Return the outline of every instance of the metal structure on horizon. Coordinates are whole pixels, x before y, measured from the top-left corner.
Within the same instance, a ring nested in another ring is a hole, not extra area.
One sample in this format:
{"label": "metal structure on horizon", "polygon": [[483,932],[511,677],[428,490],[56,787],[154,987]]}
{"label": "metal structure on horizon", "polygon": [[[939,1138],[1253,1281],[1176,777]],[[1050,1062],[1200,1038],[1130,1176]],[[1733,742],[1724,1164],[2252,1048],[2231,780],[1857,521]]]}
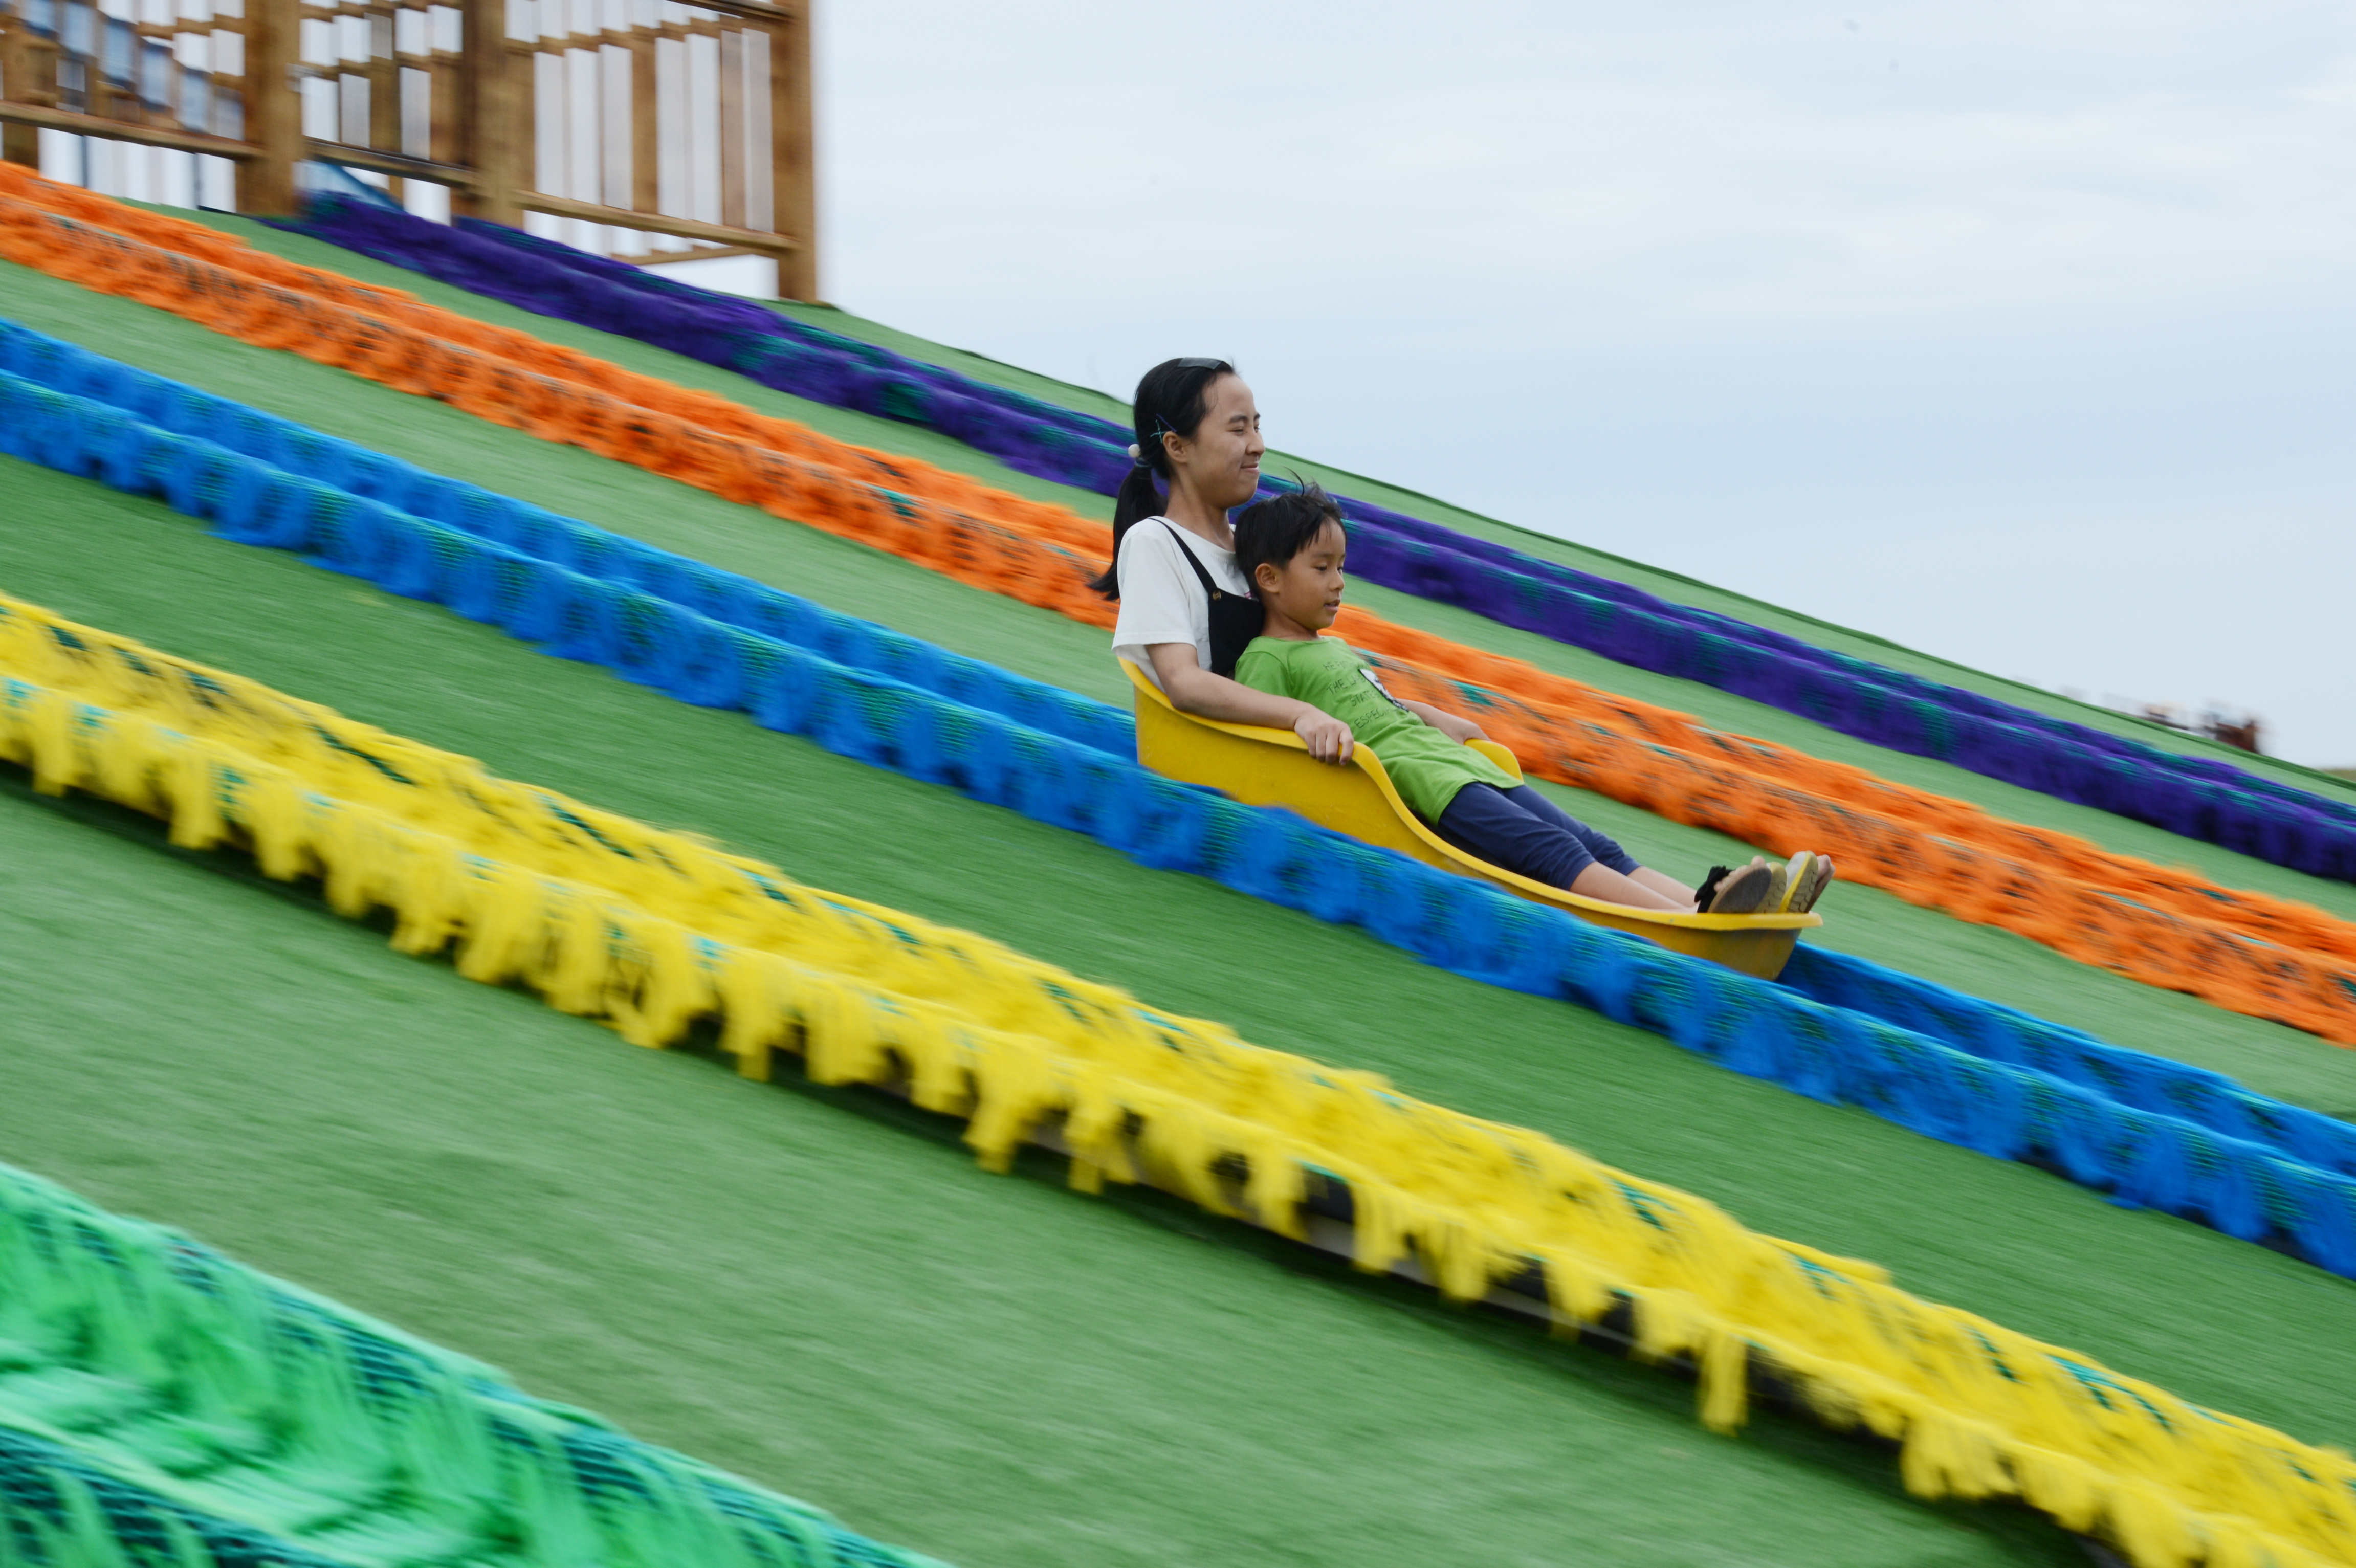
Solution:
{"label": "metal structure on horizon", "polygon": [[0,0],[0,156],[38,167],[44,131],[91,138],[83,148],[155,147],[195,157],[194,188],[219,190],[216,204],[256,216],[293,216],[298,204],[297,165],[312,159],[363,173],[412,209],[531,227],[636,261],[753,255],[775,259],[781,296],[817,298],[809,0],[461,0],[452,5],[364,0]]}

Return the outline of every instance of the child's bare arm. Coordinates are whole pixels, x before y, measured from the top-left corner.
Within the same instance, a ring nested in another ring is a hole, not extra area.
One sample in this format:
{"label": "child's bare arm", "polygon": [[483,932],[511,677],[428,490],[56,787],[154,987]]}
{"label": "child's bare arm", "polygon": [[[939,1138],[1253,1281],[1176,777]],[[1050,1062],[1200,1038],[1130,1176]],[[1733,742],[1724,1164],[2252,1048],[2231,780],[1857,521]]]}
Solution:
{"label": "child's bare arm", "polygon": [[1201,667],[1191,644],[1149,644],[1148,654],[1173,705],[1182,711],[1216,720],[1293,730],[1318,761],[1339,764],[1349,762],[1355,742],[1348,725],[1297,699],[1216,675]]}
{"label": "child's bare arm", "polygon": [[1472,721],[1428,704],[1408,700],[1400,704],[1429,725],[1461,743],[1486,738],[1484,732]]}

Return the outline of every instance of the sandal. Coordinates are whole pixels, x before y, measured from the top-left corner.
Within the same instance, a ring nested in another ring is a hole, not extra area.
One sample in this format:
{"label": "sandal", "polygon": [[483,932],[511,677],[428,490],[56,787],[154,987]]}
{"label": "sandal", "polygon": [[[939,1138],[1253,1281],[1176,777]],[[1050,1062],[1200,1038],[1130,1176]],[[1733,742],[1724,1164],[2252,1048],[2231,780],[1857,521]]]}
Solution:
{"label": "sandal", "polygon": [[[1785,901],[1788,913],[1810,913],[1836,876],[1835,863],[1821,852],[1804,852],[1792,862],[1795,869]],[[1803,859],[1808,863],[1801,868]]]}
{"label": "sandal", "polygon": [[1703,912],[1720,914],[1749,914],[1760,911],[1774,875],[1762,859],[1755,858],[1749,864],[1726,873],[1719,880],[1714,897]]}

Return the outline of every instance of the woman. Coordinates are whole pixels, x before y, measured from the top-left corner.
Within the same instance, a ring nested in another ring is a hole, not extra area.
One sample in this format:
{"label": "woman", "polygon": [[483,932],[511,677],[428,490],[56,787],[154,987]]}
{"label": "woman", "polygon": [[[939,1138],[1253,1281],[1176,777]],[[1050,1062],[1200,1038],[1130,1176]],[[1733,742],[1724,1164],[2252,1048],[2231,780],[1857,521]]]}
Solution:
{"label": "woman", "polygon": [[[1293,731],[1321,762],[1346,763],[1354,746],[1348,725],[1299,700],[1251,689],[1230,679],[1236,658],[1260,631],[1264,614],[1236,560],[1228,511],[1256,496],[1265,447],[1251,390],[1228,363],[1213,358],[1181,358],[1158,364],[1141,379],[1134,397],[1132,464],[1116,499],[1113,563],[1093,586],[1121,605],[1114,635],[1115,654],[1141,669],[1180,710],[1211,719]],[[1168,486],[1165,502],[1155,479]]]}

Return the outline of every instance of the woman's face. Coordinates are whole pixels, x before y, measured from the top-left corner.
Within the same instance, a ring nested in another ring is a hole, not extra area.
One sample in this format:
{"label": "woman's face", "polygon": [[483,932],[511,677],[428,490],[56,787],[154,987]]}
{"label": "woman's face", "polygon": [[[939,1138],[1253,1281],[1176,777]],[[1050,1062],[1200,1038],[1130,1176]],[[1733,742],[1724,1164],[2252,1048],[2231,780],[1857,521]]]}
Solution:
{"label": "woman's face", "polygon": [[1223,511],[1249,502],[1257,493],[1265,445],[1259,434],[1259,417],[1249,388],[1239,376],[1221,376],[1205,389],[1206,414],[1191,439],[1165,438],[1174,476],[1183,482],[1209,507]]}

